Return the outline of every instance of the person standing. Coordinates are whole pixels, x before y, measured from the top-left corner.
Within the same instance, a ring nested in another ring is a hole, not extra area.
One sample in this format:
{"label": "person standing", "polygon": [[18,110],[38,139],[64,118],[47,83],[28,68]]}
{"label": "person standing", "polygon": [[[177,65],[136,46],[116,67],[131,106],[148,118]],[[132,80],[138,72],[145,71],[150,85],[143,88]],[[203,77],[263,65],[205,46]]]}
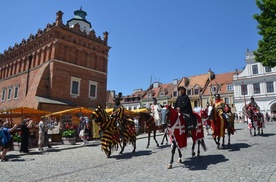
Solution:
{"label": "person standing", "polygon": [[[20,152],[28,153],[29,151],[28,147],[29,145],[29,138],[30,134],[29,129],[32,125],[32,121],[28,119],[24,119],[22,122],[21,129],[21,143]],[[30,123],[27,123],[28,122]]]}
{"label": "person standing", "polygon": [[48,146],[48,148],[52,148],[49,141],[48,129],[52,129],[54,127],[53,124],[52,122],[51,124],[51,120],[48,120],[44,122],[45,127],[44,134],[44,146]]}
{"label": "person standing", "polygon": [[182,113],[185,118],[186,123],[187,127],[188,135],[191,136],[191,130],[195,128],[196,128],[196,123],[197,121],[192,109],[191,103],[189,98],[187,94],[186,96],[186,89],[184,86],[180,86],[179,85],[178,90],[179,93],[175,103],[174,107],[177,111]]}
{"label": "person standing", "polygon": [[44,150],[43,147],[44,142],[44,138],[45,134],[44,133],[46,129],[44,122],[45,122],[45,118],[46,117],[42,116],[40,121],[37,127],[38,127],[38,136],[39,134],[38,143],[38,150]]}
{"label": "person standing", "polygon": [[87,126],[87,124],[85,119],[82,115],[80,118],[79,129],[80,127],[80,132],[79,136],[82,140],[84,142],[80,145],[86,145],[87,143],[87,137],[86,139],[88,131]]}
{"label": "person standing", "polygon": [[7,160],[6,155],[12,142],[10,133],[14,131],[17,127],[17,124],[15,124],[10,130],[8,127],[8,121],[7,121],[3,123],[2,135],[3,135],[2,141],[3,145],[3,150],[1,156],[1,162],[9,161],[8,160],[8,158]]}

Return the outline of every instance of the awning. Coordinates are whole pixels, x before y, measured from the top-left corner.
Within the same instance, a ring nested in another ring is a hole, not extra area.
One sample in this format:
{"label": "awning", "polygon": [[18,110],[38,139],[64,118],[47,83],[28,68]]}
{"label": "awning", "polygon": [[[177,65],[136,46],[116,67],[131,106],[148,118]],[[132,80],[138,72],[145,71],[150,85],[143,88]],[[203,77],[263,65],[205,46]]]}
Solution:
{"label": "awning", "polygon": [[32,117],[30,118],[44,116],[50,113],[50,112],[42,110],[35,109],[26,107],[18,107],[20,108],[15,108],[7,110],[4,110],[0,111],[0,118],[4,118],[19,117],[25,118]]}
{"label": "awning", "polygon": [[74,108],[60,111],[52,113],[47,114],[46,117],[55,116],[57,116],[67,114],[75,114],[79,113],[85,116],[89,116],[92,115],[92,114],[94,111],[84,107],[77,107],[79,108]]}
{"label": "awning", "polygon": [[[128,110],[124,109],[124,114],[127,115],[134,116],[141,112],[148,113],[150,112],[145,108],[141,108],[143,109],[132,110]],[[108,113],[106,114],[110,114],[109,115],[113,112],[113,108],[109,108],[107,109],[104,110]]]}

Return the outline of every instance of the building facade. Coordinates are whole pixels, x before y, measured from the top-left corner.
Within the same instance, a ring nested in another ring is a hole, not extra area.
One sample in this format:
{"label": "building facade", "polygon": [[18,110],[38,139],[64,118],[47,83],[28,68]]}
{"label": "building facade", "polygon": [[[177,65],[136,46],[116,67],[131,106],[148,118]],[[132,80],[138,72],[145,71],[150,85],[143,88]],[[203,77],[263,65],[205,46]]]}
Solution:
{"label": "building facade", "polygon": [[245,108],[244,106],[250,102],[250,97],[254,97],[255,100],[259,106],[262,113],[268,112],[269,114],[276,113],[276,95],[275,91],[276,87],[276,67],[273,68],[265,67],[260,63],[255,61],[255,57],[252,51],[246,50],[246,56],[245,60],[246,64],[245,69],[240,73],[236,73],[233,78],[234,90],[234,101],[238,113],[243,113],[244,115]]}
{"label": "building facade", "polygon": [[56,18],[55,22],[46,26],[43,30],[39,29],[35,35],[31,34],[27,40],[23,39],[22,42],[11,47],[4,51],[0,56],[0,110],[4,110],[17,107],[28,107],[50,111],[52,112],[79,106],[94,108],[99,104],[105,107],[106,101],[107,75],[109,46],[107,45],[108,41],[108,32],[103,32],[103,38],[96,36],[95,32],[92,28],[91,23],[86,20],[86,12],[81,9],[74,12],[75,16],[64,25],[62,18],[64,12],[58,11],[56,14]]}

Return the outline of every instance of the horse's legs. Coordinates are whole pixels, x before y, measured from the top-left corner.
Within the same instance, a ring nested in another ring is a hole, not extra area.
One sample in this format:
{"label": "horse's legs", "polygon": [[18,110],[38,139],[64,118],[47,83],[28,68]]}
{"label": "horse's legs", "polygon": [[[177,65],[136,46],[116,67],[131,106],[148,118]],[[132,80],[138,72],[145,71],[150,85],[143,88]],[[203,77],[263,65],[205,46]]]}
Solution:
{"label": "horse's legs", "polygon": [[123,141],[122,147],[120,144],[121,150],[119,154],[123,154],[124,149],[126,145],[125,141]]}
{"label": "horse's legs", "polygon": [[218,135],[217,142],[217,149],[221,148],[220,147],[220,137]]}
{"label": "horse's legs", "polygon": [[192,149],[192,156],[195,156],[195,150],[194,152],[195,146],[195,142],[193,140]]}
{"label": "horse's legs", "polygon": [[178,147],[179,159],[177,161],[178,163],[182,163],[182,159],[180,158],[182,158],[182,154],[180,149]]}
{"label": "horse's legs", "polygon": [[197,141],[198,145],[198,149],[197,156],[200,157],[200,146],[201,140],[199,140]]}
{"label": "horse's legs", "polygon": [[166,145],[168,142],[167,133],[167,129],[166,129],[163,136],[161,143],[162,146],[164,142],[164,139],[166,139]]}
{"label": "horse's legs", "polygon": [[228,147],[230,144],[230,138],[231,134],[230,131],[230,127],[228,130]]}
{"label": "horse's legs", "polygon": [[225,145],[225,134],[222,138],[222,147],[226,146]]}
{"label": "horse's legs", "polygon": [[172,165],[174,158],[175,151],[177,146],[175,141],[173,139],[172,144],[171,157],[170,164],[169,162],[168,169],[171,169],[172,167]]}
{"label": "horse's legs", "polygon": [[134,153],[136,149],[136,139],[134,139],[132,143],[133,147],[133,151],[132,152]]}
{"label": "horse's legs", "polygon": [[214,140],[217,146],[217,149],[219,149],[220,143],[220,137],[216,136],[218,137],[214,137]]}
{"label": "horse's legs", "polygon": [[[154,136],[153,137],[157,145],[158,148],[159,144],[157,140],[156,139],[156,129],[154,129]],[[155,128],[156,128],[156,127],[155,126]]]}
{"label": "horse's legs", "polygon": [[147,131],[148,133],[148,143],[146,148],[149,148],[150,143],[150,139],[151,131],[148,127]]}

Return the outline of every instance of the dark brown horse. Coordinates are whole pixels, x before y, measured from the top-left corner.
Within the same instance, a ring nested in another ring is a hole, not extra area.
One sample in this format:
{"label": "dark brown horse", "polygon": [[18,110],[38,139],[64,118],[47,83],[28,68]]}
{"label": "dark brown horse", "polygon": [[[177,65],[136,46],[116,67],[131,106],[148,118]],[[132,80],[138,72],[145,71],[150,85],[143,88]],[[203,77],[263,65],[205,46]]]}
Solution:
{"label": "dark brown horse", "polygon": [[[180,149],[185,148],[187,145],[187,140],[188,138],[186,128],[186,122],[181,113],[179,113],[169,105],[167,107],[166,105],[167,111],[167,117],[168,121],[169,131],[172,143],[172,154],[170,162],[167,169],[171,169],[176,148],[178,149],[179,157],[178,161],[176,162],[182,162],[182,158],[181,160],[182,155]],[[197,155],[199,158],[200,154],[200,144],[206,152],[207,148],[204,141],[204,134],[202,122],[201,117],[196,113],[194,113],[197,119],[197,127],[191,131],[192,136],[191,137],[193,141],[192,152],[192,156],[195,156],[196,153],[194,152],[195,144],[198,143],[198,151]]]}
{"label": "dark brown horse", "polygon": [[148,134],[148,143],[146,148],[148,148],[150,144],[150,138],[152,131],[153,133],[153,139],[154,139],[158,148],[159,144],[157,140],[156,139],[156,135],[157,127],[154,121],[153,115],[152,117],[150,114],[144,112],[140,112],[139,115],[139,121],[140,125],[144,125],[145,127],[145,129]]}

